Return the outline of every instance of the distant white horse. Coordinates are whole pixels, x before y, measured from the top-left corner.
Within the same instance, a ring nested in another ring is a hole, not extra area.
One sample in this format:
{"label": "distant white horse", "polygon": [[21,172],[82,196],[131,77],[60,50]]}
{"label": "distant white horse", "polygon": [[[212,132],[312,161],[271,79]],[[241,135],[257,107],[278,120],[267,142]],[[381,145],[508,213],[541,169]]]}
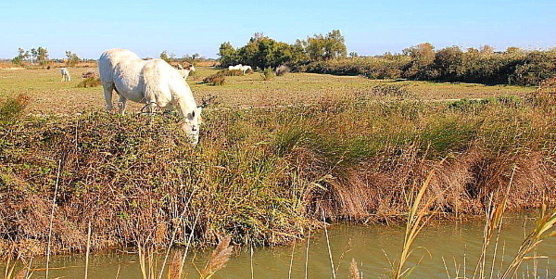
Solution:
{"label": "distant white horse", "polygon": [[[181,74],[184,79],[187,79],[191,71],[196,71],[195,67],[192,65],[189,66],[184,69],[183,66],[179,65],[178,69],[178,72]],[[181,69],[179,69],[180,68],[181,66]]]}
{"label": "distant white horse", "polygon": [[229,71],[236,70],[241,70],[243,66],[241,65],[243,64],[239,64],[235,66],[229,66],[228,69]]}
{"label": "distant white horse", "polygon": [[245,65],[243,65],[241,69],[243,71],[243,75],[244,74],[249,70],[253,71],[252,70],[251,66]]}
{"label": "distant white horse", "polygon": [[244,65],[240,64],[239,64],[235,66],[229,66],[228,69],[230,71],[234,70],[238,70],[242,71],[243,74],[245,74],[247,70],[252,70],[251,66]]}
{"label": "distant white horse", "polygon": [[71,77],[68,69],[66,68],[60,68],[61,76],[62,74],[62,80],[60,81],[71,81]]}
{"label": "distant white horse", "polygon": [[127,100],[145,104],[149,112],[153,111],[156,106],[165,109],[175,108],[179,113],[182,120],[180,126],[189,136],[193,144],[198,144],[200,117],[202,108],[197,106],[191,90],[179,72],[162,59],[155,59],[144,61],[131,51],[122,49],[110,49],[101,54],[98,64],[100,77],[104,90],[107,111],[112,111],[112,93],[114,89],[119,96],[119,112],[124,114]]}

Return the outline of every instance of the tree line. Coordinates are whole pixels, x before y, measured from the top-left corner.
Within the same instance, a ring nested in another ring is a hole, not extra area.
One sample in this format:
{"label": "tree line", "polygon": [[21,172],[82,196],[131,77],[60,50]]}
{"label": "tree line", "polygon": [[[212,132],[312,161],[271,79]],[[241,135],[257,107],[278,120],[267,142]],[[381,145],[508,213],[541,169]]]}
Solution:
{"label": "tree line", "polygon": [[286,65],[297,71],[343,75],[363,75],[370,78],[385,79],[392,79],[403,78],[415,80],[447,81],[454,82],[474,82],[488,84],[538,85],[541,81],[556,75],[556,49],[542,51],[538,50],[524,50],[514,47],[509,47],[505,51],[495,52],[493,48],[487,45],[478,48],[468,48],[464,50],[457,46],[452,46],[437,50],[431,43],[424,43],[404,49],[401,53],[395,54],[387,53],[377,56],[359,57],[356,52],[351,52],[348,57],[344,38],[339,30],[333,30],[325,35],[320,34],[309,37],[305,40],[298,40],[292,44],[277,41],[257,32],[244,47],[235,48],[228,42],[221,43],[219,50],[220,62],[222,67],[239,64],[251,65],[255,68],[275,68],[281,65]]}
{"label": "tree line", "polygon": [[[18,48],[18,55],[12,58],[11,62],[16,65],[22,66],[27,65],[33,65],[37,64],[43,66],[48,65],[52,61],[49,57],[48,49],[43,47],[36,48],[32,48],[31,50],[26,50],[22,48]],[[75,66],[81,59],[77,54],[70,51],[65,51],[66,57],[64,60],[67,66]]]}
{"label": "tree line", "polygon": [[219,52],[221,66],[225,67],[238,64],[242,64],[249,65],[255,68],[275,68],[281,65],[287,65],[291,67],[295,67],[301,65],[305,65],[313,61],[323,61],[345,57],[347,49],[345,45],[345,39],[339,30],[333,30],[325,35],[315,35],[304,40],[298,40],[293,44],[289,44],[277,41],[266,36],[261,33],[256,33],[245,46],[237,49],[232,46],[229,42],[225,42],[220,45]]}

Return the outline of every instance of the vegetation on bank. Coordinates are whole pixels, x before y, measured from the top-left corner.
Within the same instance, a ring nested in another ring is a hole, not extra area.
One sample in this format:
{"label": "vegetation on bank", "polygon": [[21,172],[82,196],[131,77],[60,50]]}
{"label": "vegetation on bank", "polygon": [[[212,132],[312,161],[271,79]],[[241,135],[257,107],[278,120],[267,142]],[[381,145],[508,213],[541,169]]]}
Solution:
{"label": "vegetation on bank", "polygon": [[341,75],[363,75],[370,78],[379,79],[390,79],[405,78],[415,80],[422,80],[481,83],[489,84],[537,85],[543,80],[554,76],[556,71],[556,50],[541,51],[537,50],[532,51],[524,50],[514,47],[509,47],[505,51],[495,52],[493,48],[487,45],[479,49],[471,48],[464,50],[457,46],[452,46],[437,50],[431,43],[424,43],[404,49],[401,53],[396,54],[386,53],[382,55],[370,57],[360,57],[355,53],[350,53],[348,58],[344,37],[339,30],[334,30],[325,35],[320,34],[309,37],[305,40],[298,40],[293,44],[276,41],[259,33],[254,35],[245,46],[236,49],[228,42],[221,44],[219,53],[221,65],[225,67],[241,63],[262,69],[271,67],[276,68],[282,65],[286,65],[297,71],[304,72],[323,73]]}
{"label": "vegetation on bank", "polygon": [[[432,103],[407,100],[395,101],[388,97],[370,93],[364,96],[359,93],[348,101],[340,98],[324,98],[315,105],[277,108],[205,110],[200,144],[193,150],[175,124],[177,116],[123,116],[94,112],[72,117],[24,117],[15,112],[1,118],[0,133],[0,221],[1,232],[0,245],[2,253],[42,254],[49,237],[49,223],[52,209],[52,252],[85,251],[89,221],[92,230],[91,249],[98,250],[109,247],[135,245],[148,242],[164,248],[170,243],[184,244],[192,234],[196,244],[216,244],[220,236],[232,234],[234,243],[251,243],[259,245],[276,245],[303,237],[309,228],[322,226],[322,213],[328,220],[345,219],[370,222],[386,220],[407,213],[408,194],[421,185],[430,171],[436,170],[424,198],[433,200],[429,210],[444,214],[481,213],[491,193],[506,189],[513,167],[516,171],[508,204],[509,208],[537,207],[546,199],[554,206],[556,191],[554,181],[555,115],[553,95],[547,93],[524,99],[502,97],[483,102]],[[23,110],[25,98],[4,102],[0,111],[16,112]]]}

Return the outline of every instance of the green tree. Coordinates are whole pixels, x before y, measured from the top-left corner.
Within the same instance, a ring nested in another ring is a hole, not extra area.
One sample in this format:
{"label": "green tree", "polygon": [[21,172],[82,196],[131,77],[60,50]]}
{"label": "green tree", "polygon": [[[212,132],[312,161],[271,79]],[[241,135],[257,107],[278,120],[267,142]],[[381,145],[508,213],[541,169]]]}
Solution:
{"label": "green tree", "polygon": [[333,30],[325,36],[321,34],[315,35],[313,37],[309,37],[307,40],[305,49],[311,61],[315,61],[328,60],[339,58],[346,57],[347,53],[347,49],[345,45],[345,40],[343,36],[339,30]]}
{"label": "green tree", "polygon": [[432,72],[432,68],[435,58],[434,46],[429,43],[422,43],[415,46],[410,47],[403,50],[403,53],[411,58],[410,63],[406,67],[404,72],[404,76],[409,78],[420,79],[431,77],[433,77],[436,75]]}
{"label": "green tree", "polygon": [[48,51],[46,48],[40,47],[37,50],[37,60],[40,65],[44,65],[48,63],[49,61],[49,56]]}
{"label": "green tree", "polygon": [[457,79],[462,70],[463,64],[463,51],[457,46],[453,46],[451,47],[447,47],[438,51],[435,56],[434,63],[439,75],[439,79],[450,80],[452,81]]}
{"label": "green tree", "polygon": [[169,56],[168,55],[166,50],[165,50],[162,52],[161,52],[159,57],[161,57],[159,58],[169,63],[171,62],[171,60]]}
{"label": "green tree", "polygon": [[38,53],[37,49],[33,48],[30,51],[31,57],[30,55],[31,59],[30,63],[33,64],[36,60],[37,62]]}
{"label": "green tree", "polygon": [[222,67],[226,67],[231,66],[237,64],[238,58],[238,51],[232,46],[230,42],[225,42],[220,45],[218,56],[219,54],[220,58],[220,63]]}
{"label": "green tree", "polygon": [[78,63],[80,59],[77,55],[78,54],[73,53],[70,51],[66,51],[66,59],[67,57],[66,64],[68,66],[74,66]]}
{"label": "green tree", "polygon": [[12,63],[18,65],[22,65],[24,60],[25,60],[25,50],[22,48],[18,48],[18,55],[12,59]]}

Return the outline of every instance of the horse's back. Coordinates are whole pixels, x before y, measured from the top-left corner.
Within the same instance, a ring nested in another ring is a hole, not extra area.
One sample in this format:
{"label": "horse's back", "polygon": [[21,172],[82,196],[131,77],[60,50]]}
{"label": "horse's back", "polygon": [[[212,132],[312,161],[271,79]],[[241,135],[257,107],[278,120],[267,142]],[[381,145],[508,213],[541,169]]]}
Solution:
{"label": "horse's back", "polygon": [[98,65],[100,78],[102,82],[114,82],[115,72],[117,69],[121,72],[123,68],[137,68],[129,65],[140,65],[143,60],[134,53],[130,51],[125,49],[120,49],[115,48],[104,51],[99,58]]}

